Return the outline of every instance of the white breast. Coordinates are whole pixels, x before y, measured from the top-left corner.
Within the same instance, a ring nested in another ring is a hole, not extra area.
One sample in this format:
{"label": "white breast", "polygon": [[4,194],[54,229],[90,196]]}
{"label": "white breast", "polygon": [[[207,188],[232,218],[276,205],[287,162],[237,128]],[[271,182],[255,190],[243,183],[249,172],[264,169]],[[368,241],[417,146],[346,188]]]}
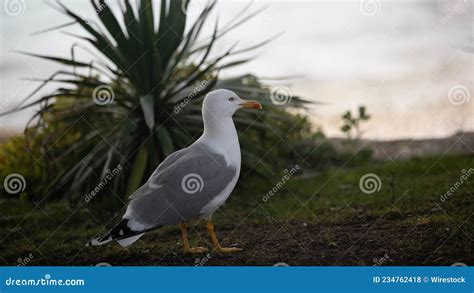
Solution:
{"label": "white breast", "polygon": [[206,205],[202,208],[201,212],[203,218],[210,217],[219,207],[223,205],[234,189],[240,175],[241,161],[241,156],[240,147],[237,134],[232,118],[225,118],[221,119],[211,119],[208,123],[212,124],[211,127],[205,123],[205,130],[203,134],[196,142],[205,144],[211,151],[224,156],[227,166],[237,169],[236,175],[224,190]]}
{"label": "white breast", "polygon": [[233,142],[234,143],[228,143],[233,140],[221,141],[220,147],[216,147],[216,143],[214,146],[208,146],[215,152],[223,155],[228,166],[236,169],[236,174],[234,177],[224,190],[206,205],[202,208],[201,213],[203,216],[203,218],[207,218],[211,216],[219,207],[223,205],[232,192],[235,187],[239,177],[240,173],[241,163],[241,159],[240,148],[237,136],[235,136]]}

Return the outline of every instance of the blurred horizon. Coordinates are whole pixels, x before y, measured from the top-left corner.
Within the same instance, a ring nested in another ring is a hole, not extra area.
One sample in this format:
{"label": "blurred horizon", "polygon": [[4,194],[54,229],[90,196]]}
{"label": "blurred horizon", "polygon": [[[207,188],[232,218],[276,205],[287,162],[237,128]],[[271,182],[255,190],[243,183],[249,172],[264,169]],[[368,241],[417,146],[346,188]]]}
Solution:
{"label": "blurred horizon", "polygon": [[[246,73],[251,73],[269,80],[276,87],[288,87],[292,93],[323,103],[311,107],[307,113],[316,126],[320,126],[327,136],[344,136],[339,128],[342,124],[341,115],[348,110],[356,110],[358,105],[365,105],[372,118],[363,128],[365,138],[385,140],[407,138],[432,138],[449,136],[458,131],[474,131],[474,111],[472,94],[474,90],[474,55],[461,47],[473,47],[473,2],[461,0],[445,1],[364,1],[255,1],[249,11],[265,8],[260,14],[232,32],[216,45],[216,51],[222,52],[238,41],[238,48],[243,48],[282,33],[279,37],[259,50],[258,58],[238,68],[225,73],[231,76]],[[23,4],[21,13],[13,15],[6,14],[6,0],[2,0],[0,68],[1,78],[1,90],[0,109],[7,110],[15,106],[39,84],[22,80],[26,77],[46,78],[61,68],[58,64],[14,53],[15,50],[54,56],[70,56],[70,46],[79,40],[60,32],[66,31],[84,35],[77,25],[51,32],[31,36],[32,33],[66,23],[67,18],[41,1],[17,1]],[[0,117],[0,131],[20,131],[32,115],[32,111]],[[249,3],[241,1],[217,3],[220,26],[224,25]],[[88,1],[62,1],[78,13],[93,20],[96,16]],[[84,62],[91,56],[78,50],[76,57]],[[195,14],[205,6],[201,1],[194,1]],[[209,36],[212,32],[214,23],[208,22],[205,30]],[[111,7],[118,9],[117,2],[109,1]],[[54,87],[48,86],[39,93],[51,91]],[[285,80],[270,80],[278,77],[292,77]]]}

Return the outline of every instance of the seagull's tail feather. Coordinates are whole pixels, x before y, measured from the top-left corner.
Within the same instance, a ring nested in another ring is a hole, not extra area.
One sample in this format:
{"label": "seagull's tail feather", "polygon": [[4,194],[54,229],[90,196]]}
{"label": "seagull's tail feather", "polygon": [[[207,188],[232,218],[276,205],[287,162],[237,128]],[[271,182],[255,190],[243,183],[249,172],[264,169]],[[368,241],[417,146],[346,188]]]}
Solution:
{"label": "seagull's tail feather", "polygon": [[111,237],[110,233],[107,233],[107,234],[101,237],[95,238],[89,241],[86,245],[87,246],[96,246],[103,245],[107,243],[108,243],[113,240],[112,235]]}
{"label": "seagull's tail feather", "polygon": [[108,232],[108,233],[101,237],[93,239],[86,244],[86,246],[94,246],[103,245],[108,243],[114,240],[118,243],[123,247],[129,246],[135,242],[148,231],[156,229],[162,226],[159,226],[151,229],[136,231],[132,230],[128,225],[129,219],[123,219],[123,220]]}
{"label": "seagull's tail feather", "polygon": [[126,247],[132,244],[137,241],[140,237],[144,235],[144,233],[140,233],[133,236],[128,237],[115,240],[123,247]]}

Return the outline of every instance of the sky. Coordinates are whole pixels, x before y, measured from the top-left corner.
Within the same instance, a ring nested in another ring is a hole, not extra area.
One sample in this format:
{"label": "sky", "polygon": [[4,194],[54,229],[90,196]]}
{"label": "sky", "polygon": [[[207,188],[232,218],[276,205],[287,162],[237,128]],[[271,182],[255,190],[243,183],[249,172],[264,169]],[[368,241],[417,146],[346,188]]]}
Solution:
{"label": "sky", "polygon": [[[260,14],[227,35],[218,45],[214,53],[225,50],[237,42],[242,48],[279,34],[277,39],[259,50],[257,59],[225,74],[234,75],[250,72],[264,78],[275,88],[287,89],[292,93],[320,103],[311,107],[307,113],[315,125],[320,126],[328,136],[341,136],[342,114],[348,110],[355,110],[360,105],[366,105],[371,118],[362,128],[366,138],[385,140],[407,138],[446,137],[458,131],[474,131],[474,54],[462,48],[469,47],[474,48],[474,2],[470,0],[444,0],[404,1],[363,0],[359,1],[254,1],[249,11],[265,8]],[[0,110],[10,109],[38,85],[21,79],[27,77],[47,77],[62,67],[56,64],[17,54],[16,50],[68,57],[71,45],[77,40],[58,31],[31,36],[36,31],[65,23],[68,19],[42,2],[30,0],[2,0],[0,27],[0,63],[1,85]],[[249,3],[242,1],[219,1],[214,18],[223,24]],[[20,131],[31,116],[30,110],[18,114],[0,117],[0,130]],[[92,19],[96,16],[88,1],[66,1],[64,3],[80,14]],[[205,1],[192,1],[188,14],[191,19],[205,6]],[[62,31],[81,33],[80,27],[71,27]],[[212,33],[213,22],[209,22],[204,35]],[[111,7],[117,8],[115,1],[107,1]],[[48,87],[43,92],[52,91],[55,87]],[[89,58],[87,54],[78,55],[83,58]]]}

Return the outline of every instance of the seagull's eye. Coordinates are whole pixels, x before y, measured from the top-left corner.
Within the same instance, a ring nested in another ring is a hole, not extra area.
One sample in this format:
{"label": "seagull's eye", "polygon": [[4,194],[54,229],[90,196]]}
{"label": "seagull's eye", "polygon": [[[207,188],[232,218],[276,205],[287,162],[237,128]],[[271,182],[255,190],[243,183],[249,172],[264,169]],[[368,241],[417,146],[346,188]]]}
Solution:
{"label": "seagull's eye", "polygon": [[231,102],[232,102],[236,99],[234,97],[230,97],[228,100]]}

